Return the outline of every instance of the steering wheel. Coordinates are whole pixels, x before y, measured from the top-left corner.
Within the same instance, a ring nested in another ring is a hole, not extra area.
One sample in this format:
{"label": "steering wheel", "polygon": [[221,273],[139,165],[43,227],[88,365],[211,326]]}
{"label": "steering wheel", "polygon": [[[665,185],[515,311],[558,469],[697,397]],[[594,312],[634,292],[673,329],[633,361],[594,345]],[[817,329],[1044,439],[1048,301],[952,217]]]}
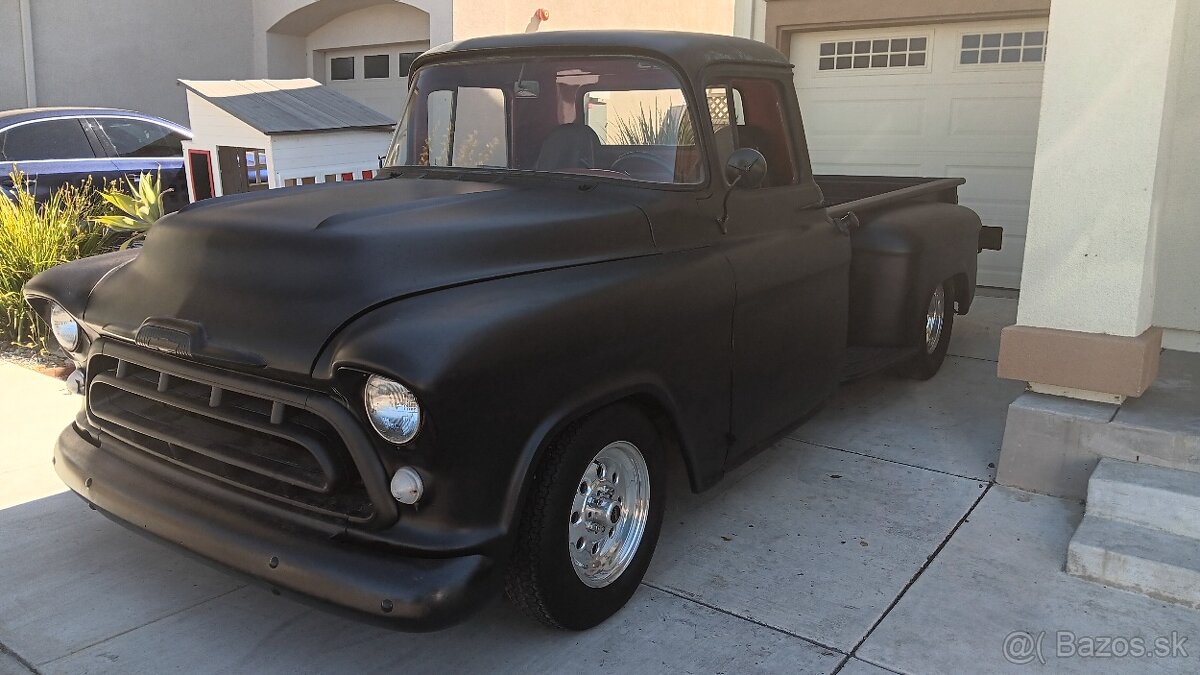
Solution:
{"label": "steering wheel", "polygon": [[[610,165],[610,170],[620,172],[632,176],[636,173],[644,174],[649,173],[653,175],[657,170],[661,170],[669,178],[673,178],[675,174],[675,166],[663,159],[648,152],[640,151],[631,151],[620,156]],[[619,167],[624,164],[633,165],[625,169]],[[641,164],[641,171],[636,171],[637,163]],[[646,171],[647,167],[651,170]]]}

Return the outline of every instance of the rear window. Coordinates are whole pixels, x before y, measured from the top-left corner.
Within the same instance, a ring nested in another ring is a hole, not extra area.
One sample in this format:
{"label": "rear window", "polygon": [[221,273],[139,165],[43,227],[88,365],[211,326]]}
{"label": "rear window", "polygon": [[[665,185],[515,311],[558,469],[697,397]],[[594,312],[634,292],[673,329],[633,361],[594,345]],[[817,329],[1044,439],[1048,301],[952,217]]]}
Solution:
{"label": "rear window", "polygon": [[0,134],[0,159],[7,161],[25,161],[65,159],[93,158],[95,155],[79,120],[74,118],[33,122],[14,127]]}

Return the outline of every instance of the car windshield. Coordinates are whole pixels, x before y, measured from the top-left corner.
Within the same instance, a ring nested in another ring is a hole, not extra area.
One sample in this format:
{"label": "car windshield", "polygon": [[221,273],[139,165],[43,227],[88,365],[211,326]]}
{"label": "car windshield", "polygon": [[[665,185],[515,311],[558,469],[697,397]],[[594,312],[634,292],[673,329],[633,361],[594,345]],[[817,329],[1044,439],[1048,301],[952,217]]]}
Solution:
{"label": "car windshield", "polygon": [[662,62],[638,57],[534,58],[530,57],[450,62],[423,67],[416,73],[403,118],[398,126],[387,161],[390,166],[421,166],[513,170],[588,175],[654,183],[697,184],[705,177],[704,159],[696,140],[694,120],[678,76]]}

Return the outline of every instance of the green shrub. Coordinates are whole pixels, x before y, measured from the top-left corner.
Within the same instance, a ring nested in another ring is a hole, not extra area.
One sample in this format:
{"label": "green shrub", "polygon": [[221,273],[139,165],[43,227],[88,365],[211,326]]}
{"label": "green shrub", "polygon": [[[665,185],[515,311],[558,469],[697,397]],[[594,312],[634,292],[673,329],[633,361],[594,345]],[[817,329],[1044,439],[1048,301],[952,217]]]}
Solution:
{"label": "green shrub", "polygon": [[110,239],[110,230],[91,222],[101,206],[90,180],[81,186],[66,186],[56,191],[43,204],[37,204],[25,176],[14,169],[11,175],[14,184],[11,200],[0,196],[0,340],[45,350],[47,334],[46,328],[25,302],[21,292],[24,284],[35,275],[58,264],[104,251]]}

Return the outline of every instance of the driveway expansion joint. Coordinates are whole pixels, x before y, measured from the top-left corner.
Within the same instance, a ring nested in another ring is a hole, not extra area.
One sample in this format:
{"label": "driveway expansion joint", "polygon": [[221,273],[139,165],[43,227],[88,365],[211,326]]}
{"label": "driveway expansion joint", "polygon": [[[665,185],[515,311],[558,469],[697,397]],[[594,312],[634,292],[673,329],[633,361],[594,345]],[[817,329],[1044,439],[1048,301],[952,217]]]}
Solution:
{"label": "driveway expansion joint", "polygon": [[850,649],[849,656],[854,657],[858,651],[871,635],[882,623],[903,598],[909,590],[929,567],[971,515],[994,485],[994,481],[989,481],[976,499],[950,530],[934,551],[929,555],[922,565],[857,643]]}
{"label": "driveway expansion joint", "polygon": [[0,642],[0,655],[4,655],[10,657],[34,675],[41,675],[41,672],[31,663],[19,654],[14,651],[2,642]]}
{"label": "driveway expansion joint", "polygon": [[755,619],[747,617],[703,601],[686,593],[682,593],[667,587],[659,586],[643,580],[642,585],[703,607],[721,614],[776,632],[792,637],[834,654],[849,656],[846,652],[807,637]]}

